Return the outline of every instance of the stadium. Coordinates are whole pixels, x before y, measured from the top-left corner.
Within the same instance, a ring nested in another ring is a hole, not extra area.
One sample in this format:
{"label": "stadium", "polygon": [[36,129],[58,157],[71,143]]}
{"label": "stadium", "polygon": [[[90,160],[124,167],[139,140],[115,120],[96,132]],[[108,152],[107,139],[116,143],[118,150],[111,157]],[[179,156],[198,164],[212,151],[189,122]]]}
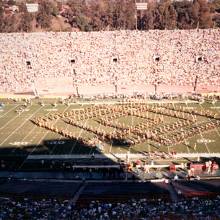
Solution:
{"label": "stadium", "polygon": [[145,31],[129,30],[73,32],[0,33],[0,40],[0,214],[1,219],[32,219],[57,219],[184,219],[188,217],[194,219],[220,219],[220,169],[220,38],[220,28],[205,29],[175,30],[151,30]]}

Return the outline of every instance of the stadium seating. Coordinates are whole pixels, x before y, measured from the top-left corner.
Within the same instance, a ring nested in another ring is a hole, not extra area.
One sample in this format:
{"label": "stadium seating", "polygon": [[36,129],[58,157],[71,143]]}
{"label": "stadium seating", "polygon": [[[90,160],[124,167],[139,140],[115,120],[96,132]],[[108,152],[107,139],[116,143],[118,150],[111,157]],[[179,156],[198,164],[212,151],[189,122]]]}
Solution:
{"label": "stadium seating", "polygon": [[[220,89],[220,59],[219,54],[220,50],[219,29],[208,29],[204,30],[174,30],[130,31],[96,32],[84,33],[86,32],[72,32],[22,33],[0,34],[0,92],[4,93],[25,92],[36,90],[43,92],[54,93],[61,93],[63,88],[64,93],[73,93],[78,86],[80,93],[91,94],[96,92],[103,93],[115,93],[115,84],[119,93],[132,93],[136,91],[147,92],[152,92],[154,88],[153,84],[159,84],[161,91],[192,91],[195,81],[197,75],[198,77],[198,88],[207,91],[216,91]],[[62,82],[67,82],[67,88],[64,87]],[[103,87],[109,88],[104,91]]]}

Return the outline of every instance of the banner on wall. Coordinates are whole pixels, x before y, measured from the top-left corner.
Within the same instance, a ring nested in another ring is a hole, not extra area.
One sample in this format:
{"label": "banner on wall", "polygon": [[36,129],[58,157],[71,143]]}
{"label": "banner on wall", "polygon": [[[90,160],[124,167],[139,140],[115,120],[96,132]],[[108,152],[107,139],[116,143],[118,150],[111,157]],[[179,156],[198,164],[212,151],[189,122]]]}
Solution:
{"label": "banner on wall", "polygon": [[33,3],[31,4],[27,3],[26,5],[27,11],[31,13],[38,12],[38,7],[39,7],[37,3]]}

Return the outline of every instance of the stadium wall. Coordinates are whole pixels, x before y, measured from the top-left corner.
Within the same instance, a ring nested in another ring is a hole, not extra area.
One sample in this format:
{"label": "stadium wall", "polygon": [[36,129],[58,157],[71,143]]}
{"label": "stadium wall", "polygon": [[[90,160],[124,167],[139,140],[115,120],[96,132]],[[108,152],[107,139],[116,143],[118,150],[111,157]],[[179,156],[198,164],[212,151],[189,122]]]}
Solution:
{"label": "stadium wall", "polygon": [[[198,89],[206,91],[220,91],[220,29],[207,29],[205,30],[174,30],[130,31],[98,32],[66,32],[22,33],[0,34],[0,92],[5,93],[26,92],[33,91],[34,88],[41,92],[45,91],[49,93],[50,87],[52,87],[51,93],[61,92],[72,93],[77,86],[81,93],[85,93],[99,92],[99,86],[102,93],[131,93],[136,91],[147,92],[152,92],[155,84],[159,84],[159,88],[164,88],[164,92],[168,92],[168,90],[187,91],[192,91],[197,76],[197,83]],[[60,82],[66,82],[66,87]]]}

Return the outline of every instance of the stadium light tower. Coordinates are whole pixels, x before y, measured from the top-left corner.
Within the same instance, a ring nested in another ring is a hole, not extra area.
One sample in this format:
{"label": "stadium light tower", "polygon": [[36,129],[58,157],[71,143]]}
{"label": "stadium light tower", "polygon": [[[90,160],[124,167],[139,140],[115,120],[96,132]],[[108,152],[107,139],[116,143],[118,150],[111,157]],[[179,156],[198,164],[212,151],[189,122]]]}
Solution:
{"label": "stadium light tower", "polygon": [[39,97],[39,94],[37,89],[35,85],[35,81],[33,80],[31,81],[32,85],[32,89],[35,96],[35,97]]}
{"label": "stadium light tower", "polygon": [[116,96],[118,93],[118,80],[117,82],[118,79],[116,75],[114,78],[115,83],[114,81],[115,91]]}
{"label": "stadium light tower", "polygon": [[74,78],[73,76],[72,80],[73,84],[73,89],[75,86],[76,92],[77,97],[80,97],[78,86],[78,79],[76,78],[77,74],[75,69],[73,69]]}
{"label": "stadium light tower", "polygon": [[142,12],[143,10],[147,10],[148,6],[148,2],[147,4],[146,0],[135,0],[136,14],[136,31],[137,29],[138,23],[138,19],[137,12],[140,11],[141,13],[141,18],[142,16]]}
{"label": "stadium light tower", "polygon": [[[202,65],[204,60],[203,56],[200,55],[196,57],[195,62],[195,66],[198,71],[201,71],[201,65]],[[198,79],[199,78],[198,75],[196,75],[193,87],[193,91],[196,92],[197,89]]]}
{"label": "stadium light tower", "polygon": [[196,75],[194,85],[194,90],[193,88],[194,92],[196,92],[197,85],[198,79],[198,75]]}

